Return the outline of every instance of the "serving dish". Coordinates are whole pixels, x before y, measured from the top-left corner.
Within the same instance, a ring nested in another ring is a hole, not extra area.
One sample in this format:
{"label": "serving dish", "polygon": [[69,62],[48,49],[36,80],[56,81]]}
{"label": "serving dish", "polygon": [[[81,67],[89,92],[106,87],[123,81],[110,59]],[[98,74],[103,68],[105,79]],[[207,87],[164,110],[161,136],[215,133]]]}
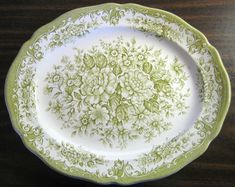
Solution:
{"label": "serving dish", "polygon": [[30,40],[24,44],[12,65],[7,76],[5,87],[5,97],[11,120],[14,128],[21,137],[26,147],[45,162],[48,166],[66,175],[85,179],[105,184],[110,183],[129,184],[137,182],[165,177],[177,171],[201,155],[216,136],[220,130],[229,106],[231,94],[229,79],[218,53],[214,47],[208,42],[204,35],[177,16],[162,10],[149,8],[134,4],[119,4],[110,3],[72,10],[64,14],[55,20],[37,30]]}

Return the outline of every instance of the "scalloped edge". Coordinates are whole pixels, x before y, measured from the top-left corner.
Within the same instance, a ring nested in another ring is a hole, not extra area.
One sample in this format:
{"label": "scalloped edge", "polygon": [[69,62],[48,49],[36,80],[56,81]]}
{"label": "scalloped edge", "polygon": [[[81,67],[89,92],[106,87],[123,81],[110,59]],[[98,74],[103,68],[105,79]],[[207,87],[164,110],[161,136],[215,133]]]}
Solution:
{"label": "scalloped edge", "polygon": [[[219,54],[215,47],[210,44],[204,34],[203,34],[192,26],[176,15],[166,11],[159,9],[151,8],[137,4],[129,3],[126,4],[110,3],[103,4],[75,9],[67,12],[45,25],[36,30],[29,40],[25,42],[22,46],[10,68],[7,74],[5,82],[5,88],[4,90],[5,100],[11,121],[14,129],[20,137],[22,141],[26,148],[45,163],[46,165],[60,173],[71,177],[86,180],[103,184],[117,183],[118,184],[127,185],[151,180],[160,179],[168,176],[175,173],[194,160],[203,154],[207,149],[212,140],[218,135],[222,127],[225,118],[228,111],[231,100],[231,87],[229,78],[221,59]],[[156,173],[150,173],[142,177],[126,177],[115,180],[114,179],[105,177],[101,178],[96,176],[86,174],[86,175],[79,173],[79,172],[74,175],[69,174],[59,166],[42,157],[34,147],[23,137],[18,128],[18,122],[17,116],[14,115],[14,104],[11,99],[12,93],[14,86],[14,81],[16,77],[16,73],[19,65],[25,53],[25,49],[27,49],[34,40],[43,33],[48,30],[51,25],[56,25],[63,19],[73,15],[77,12],[84,13],[90,10],[95,9],[101,9],[108,8],[111,7],[121,7],[141,9],[147,9],[151,12],[155,12],[162,13],[167,16],[175,19],[176,21],[184,26],[203,39],[207,45],[208,49],[218,66],[218,68],[221,74],[223,88],[222,93],[222,98],[221,105],[213,131],[207,138],[202,145],[199,146],[194,150],[188,153],[187,157],[181,157],[177,159],[177,164],[170,168],[165,168],[160,172]]]}

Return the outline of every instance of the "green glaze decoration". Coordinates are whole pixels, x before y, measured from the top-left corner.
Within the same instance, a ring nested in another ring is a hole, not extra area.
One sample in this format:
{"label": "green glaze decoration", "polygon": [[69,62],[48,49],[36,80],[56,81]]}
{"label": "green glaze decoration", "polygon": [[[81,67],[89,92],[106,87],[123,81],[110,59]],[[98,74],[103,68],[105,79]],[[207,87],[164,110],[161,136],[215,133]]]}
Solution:
{"label": "green glaze decoration", "polygon": [[165,177],[177,171],[201,155],[207,148],[209,144],[219,133],[230,103],[231,91],[229,79],[218,53],[215,48],[210,45],[205,36],[178,17],[162,10],[149,8],[133,4],[119,4],[110,3],[89,7],[76,9],[66,13],[55,20],[36,31],[32,38],[24,44],[12,65],[7,76],[5,87],[5,97],[11,120],[14,128],[21,137],[26,147],[34,153],[53,169],[69,176],[82,178],[105,184],[110,183],[128,184]]}
{"label": "green glaze decoration", "polygon": [[[51,99],[48,104],[48,110],[56,114],[58,118],[64,122],[62,128],[72,128],[71,135],[73,136],[80,133],[92,135],[98,133],[100,142],[112,146],[114,141],[118,141],[118,147],[124,148],[127,142],[137,138],[142,135],[145,139],[145,141],[149,141],[163,131],[168,130],[171,126],[170,122],[166,121],[168,116],[178,115],[182,115],[187,107],[184,101],[189,94],[189,89],[183,90],[187,77],[183,69],[183,65],[179,64],[177,58],[170,64],[170,68],[167,69],[164,61],[167,57],[161,56],[161,51],[157,51],[150,47],[144,46],[136,46],[134,39],[124,44],[124,40],[120,38],[109,43],[101,42],[102,52],[95,48],[86,53],[76,49],[76,54],[74,63],[68,56],[63,56],[60,63],[53,67],[53,71],[48,74],[45,80],[47,83],[45,87],[45,94],[51,95]],[[119,65],[119,70],[115,69]],[[112,61],[115,56],[116,60]],[[130,52],[128,48],[132,49]]]}

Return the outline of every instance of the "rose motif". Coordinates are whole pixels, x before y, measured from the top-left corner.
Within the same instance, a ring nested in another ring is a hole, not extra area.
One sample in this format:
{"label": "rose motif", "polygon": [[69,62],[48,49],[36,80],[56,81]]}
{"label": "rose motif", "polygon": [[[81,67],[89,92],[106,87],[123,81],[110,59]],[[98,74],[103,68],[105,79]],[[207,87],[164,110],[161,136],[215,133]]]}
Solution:
{"label": "rose motif", "polygon": [[129,99],[130,99],[134,102],[147,99],[151,97],[153,94],[154,85],[152,81],[150,80],[149,75],[146,74],[142,71],[138,69],[134,70],[131,70],[127,72],[124,73],[120,78],[120,84],[122,88],[121,94],[124,98]]}
{"label": "rose motif", "polygon": [[82,81],[83,83],[81,87],[81,94],[86,97],[86,101],[90,103],[91,104],[96,104],[100,101],[106,101],[109,99],[109,95],[113,93],[114,93],[117,83],[116,77],[109,68],[104,68],[100,70],[99,68],[95,67],[91,69],[91,71],[86,72],[82,78]]}

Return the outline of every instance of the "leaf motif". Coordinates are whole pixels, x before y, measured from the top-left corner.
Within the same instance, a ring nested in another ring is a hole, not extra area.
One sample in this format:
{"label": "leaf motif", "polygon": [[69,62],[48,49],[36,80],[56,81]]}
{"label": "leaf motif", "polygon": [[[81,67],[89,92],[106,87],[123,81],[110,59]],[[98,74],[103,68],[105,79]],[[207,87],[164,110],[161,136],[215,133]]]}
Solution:
{"label": "leaf motif", "polygon": [[147,62],[145,62],[144,61],[143,66],[142,68],[144,72],[148,74],[152,71],[152,67],[153,67],[151,63]]}
{"label": "leaf motif", "polygon": [[110,99],[109,101],[109,105],[110,105],[112,109],[116,109],[118,105],[119,105],[121,100],[121,96],[117,94],[113,94]]}
{"label": "leaf motif", "polygon": [[116,110],[116,115],[119,121],[121,121],[125,120],[125,122],[128,118],[127,113],[128,115],[127,110],[128,106],[126,104],[122,104],[118,106]]}
{"label": "leaf motif", "polygon": [[90,69],[94,67],[95,63],[94,64],[94,59],[91,55],[87,54],[85,54],[84,57],[83,61],[86,66],[86,67],[90,68]]}
{"label": "leaf motif", "polygon": [[106,56],[100,53],[97,55],[96,56],[96,63],[97,67],[102,68],[106,67],[107,65],[108,60],[107,60]]}
{"label": "leaf motif", "polygon": [[80,101],[81,99],[81,94],[77,92],[74,92],[74,97],[78,100]]}
{"label": "leaf motif", "polygon": [[153,109],[153,104],[152,103],[148,101],[144,101],[144,104],[145,108],[151,112],[155,111]]}
{"label": "leaf motif", "polygon": [[122,71],[120,65],[115,65],[113,68],[113,72],[116,76],[122,73]]}
{"label": "leaf motif", "polygon": [[144,103],[145,108],[149,111],[152,112],[159,113],[160,112],[160,108],[156,100],[157,98],[157,96],[155,96],[149,100],[145,100]]}
{"label": "leaf motif", "polygon": [[157,72],[156,73],[155,71],[151,73],[150,79],[155,83],[159,81],[159,78]]}
{"label": "leaf motif", "polygon": [[128,51],[126,47],[122,47],[122,51],[125,53],[129,52]]}

